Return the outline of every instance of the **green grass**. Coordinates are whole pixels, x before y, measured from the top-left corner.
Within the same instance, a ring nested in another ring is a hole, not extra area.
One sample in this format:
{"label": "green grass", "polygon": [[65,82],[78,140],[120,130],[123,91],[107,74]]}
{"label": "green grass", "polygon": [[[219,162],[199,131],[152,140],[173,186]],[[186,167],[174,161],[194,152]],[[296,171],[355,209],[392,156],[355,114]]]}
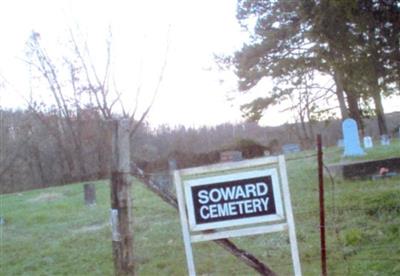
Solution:
{"label": "green grass", "polygon": [[345,162],[365,160],[376,160],[389,158],[396,157],[400,156],[400,139],[392,139],[390,146],[382,146],[379,141],[374,141],[374,147],[370,149],[365,150],[366,154],[362,156],[352,157],[344,157],[340,154],[343,153],[343,149],[339,149],[335,147],[328,150],[331,154],[333,150],[335,154],[330,155],[331,159],[330,162],[333,163],[341,161]]}
{"label": "green grass", "polygon": [[[111,243],[111,231],[108,224],[110,203],[109,198],[109,185],[105,182],[96,182],[97,207],[85,207],[83,201],[83,184],[78,184],[0,196],[0,214],[7,221],[0,228],[0,275],[113,275]],[[325,181],[327,236],[328,269],[329,275],[400,275],[400,178],[382,179],[378,181],[345,181],[337,179],[332,184],[327,177]],[[134,240],[137,275],[186,275],[186,265],[178,213],[138,182],[133,183]],[[318,195],[316,157],[289,161],[287,165],[298,239],[303,275],[320,275]],[[292,275],[288,235],[283,232],[232,239],[238,246],[249,251],[261,259],[280,275]],[[193,245],[198,275],[257,275],[253,270],[237,260],[224,250],[212,242],[204,242]],[[399,156],[398,143],[381,151],[377,150],[374,156]],[[325,152],[325,160],[333,160],[340,158],[341,152],[335,148],[327,148]],[[311,155],[316,152],[311,151],[287,157],[288,159]]]}

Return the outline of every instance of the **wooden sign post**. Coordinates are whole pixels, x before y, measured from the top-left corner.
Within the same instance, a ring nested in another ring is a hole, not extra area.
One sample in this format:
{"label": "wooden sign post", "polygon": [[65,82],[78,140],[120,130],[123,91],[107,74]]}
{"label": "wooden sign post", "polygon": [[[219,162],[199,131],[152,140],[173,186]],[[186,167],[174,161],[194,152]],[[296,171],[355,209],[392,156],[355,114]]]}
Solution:
{"label": "wooden sign post", "polygon": [[301,270],[288,184],[285,161],[283,156],[242,161],[225,163],[174,171],[174,177],[180,214],[181,223],[189,275],[196,275],[191,243],[197,242],[259,234],[288,230],[295,276],[301,275]]}
{"label": "wooden sign post", "polygon": [[112,235],[112,242],[114,262],[115,272],[116,275],[134,275],[133,239],[133,223],[132,218],[130,169],[129,120],[112,121],[113,138],[112,136],[112,161],[111,184],[111,213]]}

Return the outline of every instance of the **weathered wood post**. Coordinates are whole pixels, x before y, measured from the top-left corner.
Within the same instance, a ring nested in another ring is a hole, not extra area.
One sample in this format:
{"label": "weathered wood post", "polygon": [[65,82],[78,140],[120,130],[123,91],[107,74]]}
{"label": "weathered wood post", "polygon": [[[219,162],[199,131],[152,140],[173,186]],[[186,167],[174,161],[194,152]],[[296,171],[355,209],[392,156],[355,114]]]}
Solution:
{"label": "weathered wood post", "polygon": [[85,205],[88,206],[92,206],[96,204],[96,191],[94,183],[85,183],[84,186],[84,197]]}
{"label": "weathered wood post", "polygon": [[112,245],[115,271],[115,275],[134,275],[133,239],[133,222],[132,215],[131,192],[130,167],[129,120],[114,120],[112,123],[112,150],[111,183],[111,212],[112,234]]}

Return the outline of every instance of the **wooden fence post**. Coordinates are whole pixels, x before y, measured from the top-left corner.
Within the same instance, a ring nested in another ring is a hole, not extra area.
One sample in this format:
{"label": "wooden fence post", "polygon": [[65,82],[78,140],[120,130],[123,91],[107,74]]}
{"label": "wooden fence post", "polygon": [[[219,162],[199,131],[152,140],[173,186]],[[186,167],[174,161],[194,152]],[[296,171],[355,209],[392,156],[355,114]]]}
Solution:
{"label": "wooden fence post", "polygon": [[134,275],[133,239],[133,222],[132,215],[131,192],[130,167],[129,120],[114,120],[112,123],[112,149],[111,182],[111,213],[112,235],[112,245],[115,271],[115,275]]}

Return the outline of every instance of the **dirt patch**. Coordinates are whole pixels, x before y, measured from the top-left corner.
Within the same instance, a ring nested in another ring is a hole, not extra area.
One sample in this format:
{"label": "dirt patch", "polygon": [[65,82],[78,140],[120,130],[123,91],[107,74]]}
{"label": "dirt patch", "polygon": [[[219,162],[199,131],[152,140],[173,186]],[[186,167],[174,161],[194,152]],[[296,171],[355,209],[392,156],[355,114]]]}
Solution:
{"label": "dirt patch", "polygon": [[55,201],[60,199],[63,198],[63,195],[58,193],[43,193],[34,198],[29,199],[28,201],[31,202],[35,203],[42,202],[46,202]]}

